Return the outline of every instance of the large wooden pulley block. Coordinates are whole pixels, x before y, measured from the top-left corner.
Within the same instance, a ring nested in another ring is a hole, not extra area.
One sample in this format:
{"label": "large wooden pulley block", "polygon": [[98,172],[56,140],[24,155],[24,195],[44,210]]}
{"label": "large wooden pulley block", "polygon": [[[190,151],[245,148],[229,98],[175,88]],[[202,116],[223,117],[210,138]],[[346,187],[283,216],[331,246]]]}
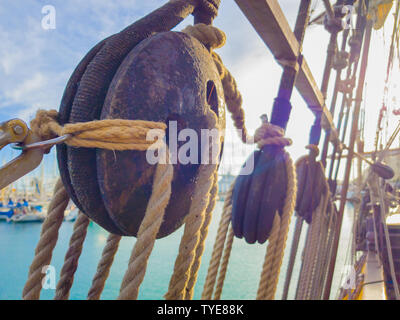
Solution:
{"label": "large wooden pulley block", "polygon": [[320,203],[323,196],[327,191],[327,184],[322,163],[309,156],[304,156],[298,160],[296,164],[297,186],[297,197],[295,210],[300,217],[304,218],[307,223],[311,223],[313,213]]}
{"label": "large wooden pulley block", "polygon": [[[198,139],[198,163],[182,164],[178,158],[174,166],[174,175],[172,185],[172,192],[158,236],[160,238],[168,235],[181,226],[184,218],[188,213],[196,183],[200,161],[201,129],[225,129],[225,109],[224,94],[218,71],[208,50],[197,40],[183,33],[175,32],[162,32],[141,41],[124,55],[119,51],[120,43],[116,42],[116,51],[111,50],[113,42],[112,38],[94,48],[83,60],[73,75],[66,90],[60,110],[60,116],[72,123],[97,119],[125,119],[163,122],[167,124],[166,141],[172,154],[188,141],[188,137],[183,141],[176,141],[182,129],[191,129],[196,132]],[[131,236],[136,236],[152,191],[152,184],[156,166],[148,162],[145,151],[114,151],[99,149],[75,148],[61,146],[57,148],[61,176],[71,197],[80,209],[93,220],[112,233]],[[171,141],[177,144],[177,149],[170,145]],[[219,119],[215,126],[215,115]]]}
{"label": "large wooden pulley block", "polygon": [[250,175],[241,173],[237,177],[233,191],[232,200],[232,225],[235,236],[239,238],[244,238],[247,242],[251,244],[256,242],[263,243],[267,240],[271,232],[275,215],[278,214],[282,215],[283,208],[287,186],[287,175],[283,148],[272,146],[267,146],[253,153],[247,161],[246,168],[250,166],[249,162],[254,162],[254,170]]}

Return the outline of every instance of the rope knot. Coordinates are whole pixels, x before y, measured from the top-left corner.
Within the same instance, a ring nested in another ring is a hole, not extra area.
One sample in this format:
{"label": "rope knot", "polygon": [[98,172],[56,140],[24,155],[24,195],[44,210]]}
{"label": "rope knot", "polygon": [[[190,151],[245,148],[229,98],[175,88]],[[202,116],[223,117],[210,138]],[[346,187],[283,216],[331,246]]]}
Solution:
{"label": "rope knot", "polygon": [[181,31],[197,39],[204,45],[212,50],[223,47],[226,42],[226,34],[221,30],[215,27],[201,23],[192,26],[190,25]]}
{"label": "rope knot", "polygon": [[200,11],[205,14],[209,16],[213,19],[218,15],[218,11],[220,3],[220,0],[198,0],[198,8],[196,8],[196,11]]}
{"label": "rope knot", "polygon": [[264,122],[256,131],[254,138],[254,140],[257,144],[260,149],[265,146],[272,145],[279,146],[283,148],[292,144],[292,140],[288,138],[284,137],[284,130],[280,127],[272,124],[268,122]]}
{"label": "rope knot", "polygon": [[37,112],[35,117],[30,123],[31,130],[36,134],[43,140],[47,140],[55,138],[61,133],[61,127],[58,123],[58,112],[55,110],[43,110],[39,109]]}
{"label": "rope knot", "polygon": [[317,156],[318,156],[320,151],[319,150],[318,146],[316,145],[310,144],[305,147],[305,148],[309,150],[310,150],[310,156],[315,160]]}

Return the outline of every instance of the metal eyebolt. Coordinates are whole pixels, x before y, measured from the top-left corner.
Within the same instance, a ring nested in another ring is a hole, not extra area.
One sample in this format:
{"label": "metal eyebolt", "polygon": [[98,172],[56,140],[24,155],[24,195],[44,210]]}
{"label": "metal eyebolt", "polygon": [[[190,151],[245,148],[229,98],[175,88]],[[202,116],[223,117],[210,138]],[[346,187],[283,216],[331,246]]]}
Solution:
{"label": "metal eyebolt", "polygon": [[22,135],[24,132],[25,131],[23,127],[22,126],[17,124],[18,125],[16,125],[11,129],[13,130],[15,134],[20,135]]}

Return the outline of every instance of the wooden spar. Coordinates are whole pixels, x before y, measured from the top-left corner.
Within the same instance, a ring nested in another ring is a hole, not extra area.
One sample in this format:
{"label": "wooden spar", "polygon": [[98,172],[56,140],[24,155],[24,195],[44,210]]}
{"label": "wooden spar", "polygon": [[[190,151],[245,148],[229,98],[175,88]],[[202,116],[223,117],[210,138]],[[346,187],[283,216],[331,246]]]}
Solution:
{"label": "wooden spar", "polygon": [[335,230],[335,235],[333,244],[332,253],[329,265],[328,275],[323,298],[325,300],[329,300],[332,283],[333,275],[335,268],[338,247],[344,212],[349,184],[352,162],[354,155],[354,147],[358,132],[358,122],[361,106],[367,66],[373,22],[368,19],[367,24],[360,71],[355,104],[349,147],[349,151],[346,166],[344,180],[342,185],[340,206],[338,215],[338,219]]}
{"label": "wooden spar", "polygon": [[[290,101],[298,73],[296,63],[293,65],[285,65],[283,71],[277,97],[274,104],[271,117],[271,123],[278,125],[285,129],[290,116],[291,108]],[[309,15],[311,4],[311,0],[302,0],[300,4],[298,16],[296,22],[294,33],[296,39],[300,47],[299,52],[301,52],[301,48],[305,33],[309,20]],[[298,59],[301,59],[299,53]]]}
{"label": "wooden spar", "polygon": [[325,100],[323,94],[319,89],[305,59],[298,59],[301,54],[301,47],[290,27],[288,22],[277,0],[234,0],[241,10],[270,50],[277,61],[289,61],[299,63],[299,70],[295,85],[297,89],[309,108],[316,114],[321,113],[324,115],[327,126],[323,129],[330,130],[333,143],[338,143],[338,137],[332,116],[325,104]]}

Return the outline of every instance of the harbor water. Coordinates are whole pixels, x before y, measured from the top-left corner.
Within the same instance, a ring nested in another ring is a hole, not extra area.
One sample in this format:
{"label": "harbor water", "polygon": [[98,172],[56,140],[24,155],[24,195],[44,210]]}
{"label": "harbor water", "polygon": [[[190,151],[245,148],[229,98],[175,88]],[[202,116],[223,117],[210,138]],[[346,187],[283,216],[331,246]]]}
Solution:
{"label": "harbor water", "polygon": [[[0,221],[0,288],[0,300],[20,299],[30,264],[33,258],[35,247],[39,239],[42,223],[8,223],[4,221]],[[267,245],[249,245],[240,239],[235,239],[222,295],[222,299],[255,299],[261,270]],[[182,226],[177,232],[163,239],[157,241],[149,261],[146,275],[140,290],[139,299],[162,299],[167,290],[170,277],[172,273],[179,246],[180,239],[183,231]],[[107,238],[108,233],[92,222],[89,228],[71,292],[70,299],[85,299]],[[128,263],[129,258],[135,239],[126,237],[122,240],[101,299],[115,299],[118,295],[120,284]],[[200,299],[222,209],[223,203],[218,201],[209,233],[195,290],[195,299]],[[335,272],[331,299],[335,298],[342,276],[340,271],[344,266],[351,233],[351,219],[354,209],[350,206],[345,213],[340,243],[337,265],[339,272]],[[51,264],[56,272],[57,281],[61,269],[73,227],[73,222],[63,222]],[[295,218],[292,219],[286,250],[279,281],[276,299],[280,299],[282,291],[294,226]],[[297,280],[301,262],[299,250],[289,294],[289,298],[293,299],[295,293]],[[52,288],[42,290],[41,299],[52,299],[56,290]],[[306,231],[303,227],[300,248],[304,245]]]}

